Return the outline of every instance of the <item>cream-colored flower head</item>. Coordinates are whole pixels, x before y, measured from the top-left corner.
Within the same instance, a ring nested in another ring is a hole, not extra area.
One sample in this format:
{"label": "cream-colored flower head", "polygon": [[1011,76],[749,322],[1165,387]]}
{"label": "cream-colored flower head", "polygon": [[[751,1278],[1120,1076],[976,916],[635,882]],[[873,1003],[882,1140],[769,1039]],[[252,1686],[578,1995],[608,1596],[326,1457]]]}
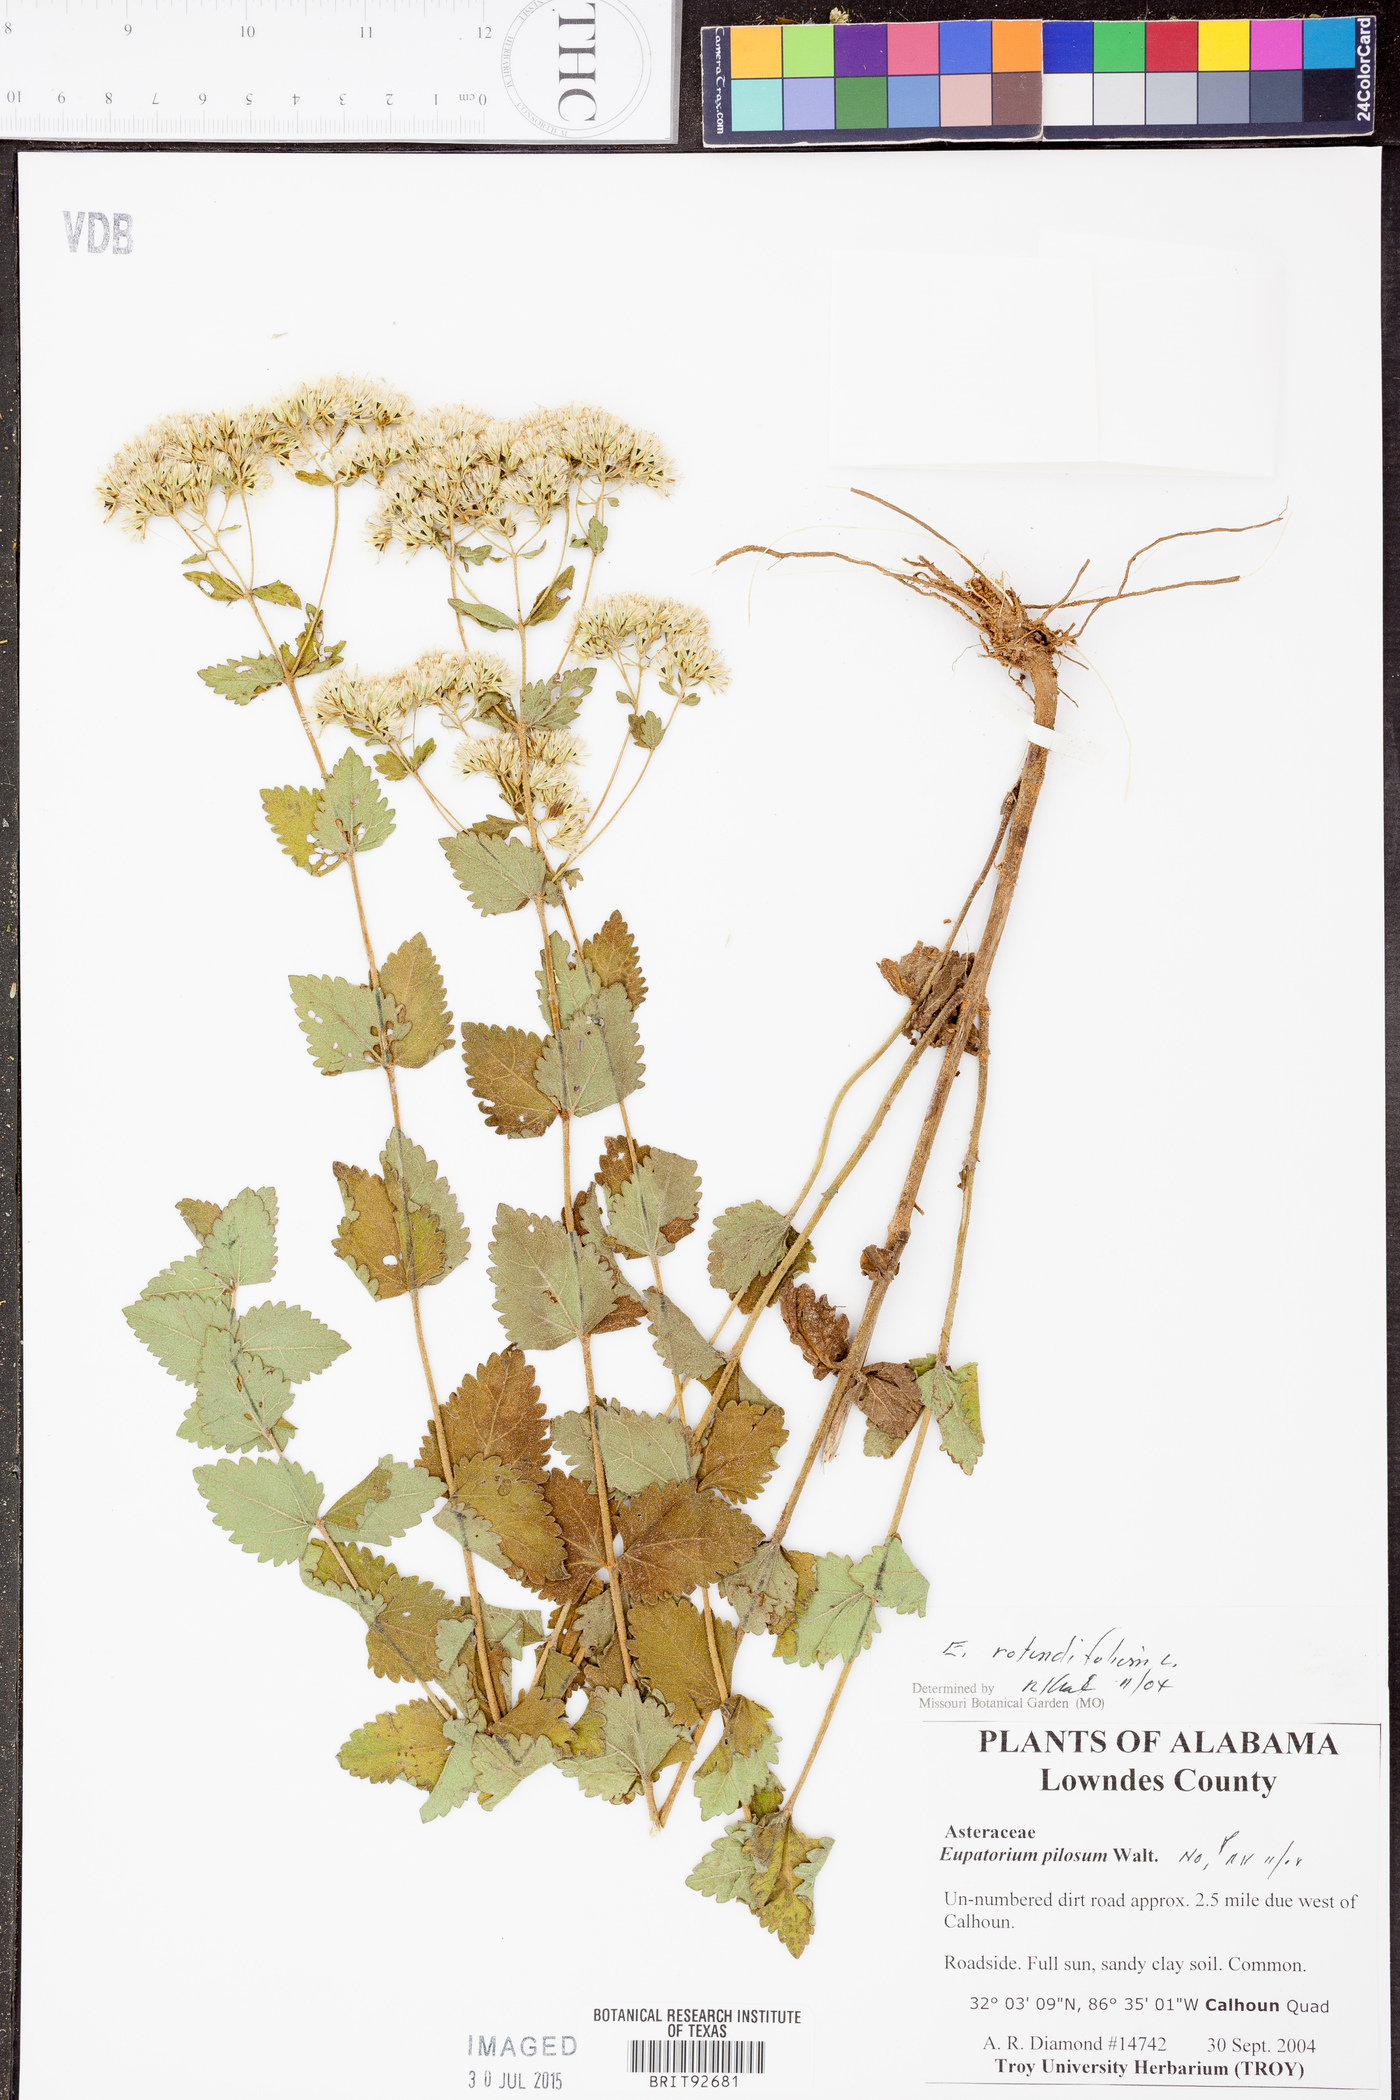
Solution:
{"label": "cream-colored flower head", "polygon": [[[531,798],[537,823],[551,826],[550,845],[567,851],[577,844],[587,826],[590,808],[577,783],[576,768],[587,755],[581,743],[566,731],[550,730],[528,732]],[[515,731],[467,739],[454,756],[454,768],[464,776],[485,775],[494,780],[510,813],[521,820],[525,818],[520,737]]]}
{"label": "cream-colored flower head", "polygon": [[282,397],[268,412],[280,461],[297,471],[323,473],[344,484],[373,471],[377,450],[412,414],[409,399],[382,382],[338,375],[302,387]]}
{"label": "cream-colored flower head", "polygon": [[655,671],[664,689],[686,697],[703,685],[716,692],[728,684],[729,670],[711,643],[708,621],[700,609],[675,601],[631,593],[598,600],[577,620],[572,643],[573,654],[586,658],[607,658],[625,672]]}
{"label": "cream-colored flower head", "polygon": [[399,736],[421,707],[436,708],[447,725],[458,729],[509,696],[508,670],[502,659],[483,654],[431,651],[418,658],[413,665],[389,674],[369,675],[357,668],[338,672],[319,689],[315,705],[317,719],[324,724],[336,724],[374,742]]}
{"label": "cream-colored flower head", "polygon": [[642,486],[666,494],[674,484],[674,467],[655,435],[626,424],[599,407],[575,406],[559,412],[555,444],[569,462],[577,478],[611,487]]}
{"label": "cream-colored flower head", "polygon": [[191,413],[166,417],[151,427],[115,457],[98,487],[106,519],[122,514],[141,535],[152,519],[182,516],[205,518],[212,497],[250,494],[266,482],[276,447],[272,418],[267,410],[251,408],[236,412]]}

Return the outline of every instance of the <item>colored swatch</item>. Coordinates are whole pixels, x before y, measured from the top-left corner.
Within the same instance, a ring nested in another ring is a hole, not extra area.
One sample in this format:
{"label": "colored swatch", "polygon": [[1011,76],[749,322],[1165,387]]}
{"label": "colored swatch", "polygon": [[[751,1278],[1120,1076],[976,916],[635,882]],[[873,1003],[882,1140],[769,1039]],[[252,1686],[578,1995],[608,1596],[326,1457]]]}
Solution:
{"label": "colored swatch", "polygon": [[[1039,21],[982,21],[793,25],[704,31],[704,51],[727,103],[727,130],[734,144],[775,136],[782,142],[918,137],[941,133],[974,137],[1038,137],[1041,126],[1041,25]],[[713,98],[706,72],[707,144]]]}
{"label": "colored swatch", "polygon": [[1043,119],[1046,138],[1164,135],[1369,131],[1373,17],[1316,19],[1288,18],[1149,22],[1046,22],[1043,37]]}
{"label": "colored swatch", "polygon": [[1110,22],[1029,20],[779,25],[706,29],[701,33],[705,145],[897,143],[932,138],[1024,140],[1309,134],[1366,137],[1372,128],[1375,17]]}

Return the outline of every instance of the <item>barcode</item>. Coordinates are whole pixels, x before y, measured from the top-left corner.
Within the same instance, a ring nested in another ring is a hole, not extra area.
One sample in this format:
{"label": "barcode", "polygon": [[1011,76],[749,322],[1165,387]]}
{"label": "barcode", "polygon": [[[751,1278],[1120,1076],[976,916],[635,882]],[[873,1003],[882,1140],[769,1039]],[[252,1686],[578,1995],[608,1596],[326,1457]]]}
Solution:
{"label": "barcode", "polygon": [[666,2040],[633,2038],[629,2044],[629,2070],[634,2073],[667,2074],[722,2074],[763,2073],[765,2069],[765,2043],[761,2040]]}

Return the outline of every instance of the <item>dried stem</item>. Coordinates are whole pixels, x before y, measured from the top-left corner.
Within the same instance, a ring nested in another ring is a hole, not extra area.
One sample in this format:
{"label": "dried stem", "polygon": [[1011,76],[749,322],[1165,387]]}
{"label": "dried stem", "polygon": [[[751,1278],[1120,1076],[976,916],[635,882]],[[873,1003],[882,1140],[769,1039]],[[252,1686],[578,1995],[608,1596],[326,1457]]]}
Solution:
{"label": "dried stem", "polygon": [[[979,1046],[977,1095],[961,1177],[963,1199],[951,1279],[937,1355],[938,1364],[946,1366],[964,1259],[981,1130],[986,1101],[989,1054],[989,1009],[984,1001],[978,1014]],[[861,1649],[857,1647],[841,1671],[803,1767],[785,1802],[786,1812],[790,1814],[813,1766]],[[918,1424],[896,1503],[885,1537],[887,1547],[897,1538],[907,1500],[933,1416],[931,1407],[925,1407]]]}

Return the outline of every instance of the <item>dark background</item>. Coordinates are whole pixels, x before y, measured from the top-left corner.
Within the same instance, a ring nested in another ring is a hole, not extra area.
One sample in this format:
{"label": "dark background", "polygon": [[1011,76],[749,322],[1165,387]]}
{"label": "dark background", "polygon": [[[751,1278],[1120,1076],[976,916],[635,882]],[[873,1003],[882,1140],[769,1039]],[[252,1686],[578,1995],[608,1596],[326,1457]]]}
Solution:
{"label": "dark background", "polygon": [[[21,1680],[21,1349],[19,1149],[18,848],[18,652],[20,389],[16,157],[20,150],[81,151],[83,147],[0,141],[0,181],[8,205],[0,222],[0,750],[0,2095],[18,2094]],[[1389,1161],[1400,1158],[1400,734],[1400,432],[1396,393],[1400,364],[1400,0],[1376,12],[1377,40],[1374,150],[1382,151],[1383,452],[1385,471],[1384,737],[1387,1014],[1387,1140]],[[223,152],[469,153],[478,151],[664,153],[701,151],[700,31],[707,25],[827,18],[826,8],[807,6],[782,15],[756,0],[684,0],[679,59],[681,77],[679,141],[673,146],[579,148],[385,145],[242,146],[212,141]],[[1390,1391],[1391,1679],[1400,1660],[1400,1407],[1400,1204],[1392,1176],[1388,1223]],[[928,0],[926,5],[880,5],[848,6],[853,20],[985,19],[991,0]],[[1142,20],[1144,9],[1128,0],[1082,1],[1040,8],[1041,19]],[[941,143],[843,150],[949,154],[1038,148]],[[1236,0],[1193,5],[1182,0],[1185,17],[1236,19],[1251,12]],[[1393,1892],[1400,1917],[1400,1827],[1392,1792]],[[140,2090],[140,2065],[114,2065],[114,2093]],[[100,150],[187,153],[199,147],[143,143],[125,147],[102,140]],[[1333,987],[1336,1012],[1308,1025],[1345,1029],[1345,986]],[[1259,142],[1300,152],[1328,152],[1333,141]],[[1342,13],[1346,0],[1313,0],[1303,11]],[[83,2018],[83,1978],[72,1977],[73,2017]],[[1001,15],[1032,14],[1033,0],[1000,8]],[[1299,1376],[1313,1376],[1303,1352],[1312,1338],[1300,1335]],[[1211,150],[1256,151],[1249,140],[1223,146],[1212,139]],[[1087,143],[1053,150],[1099,153],[1103,146]],[[825,153],[824,146],[757,150]],[[100,2096],[44,2096],[41,2100],[100,2100]],[[1206,147],[1186,142],[1163,150],[1191,152]],[[96,1857],[90,1871],[100,1877],[105,1863]],[[285,2100],[269,2088],[264,2100]]]}

